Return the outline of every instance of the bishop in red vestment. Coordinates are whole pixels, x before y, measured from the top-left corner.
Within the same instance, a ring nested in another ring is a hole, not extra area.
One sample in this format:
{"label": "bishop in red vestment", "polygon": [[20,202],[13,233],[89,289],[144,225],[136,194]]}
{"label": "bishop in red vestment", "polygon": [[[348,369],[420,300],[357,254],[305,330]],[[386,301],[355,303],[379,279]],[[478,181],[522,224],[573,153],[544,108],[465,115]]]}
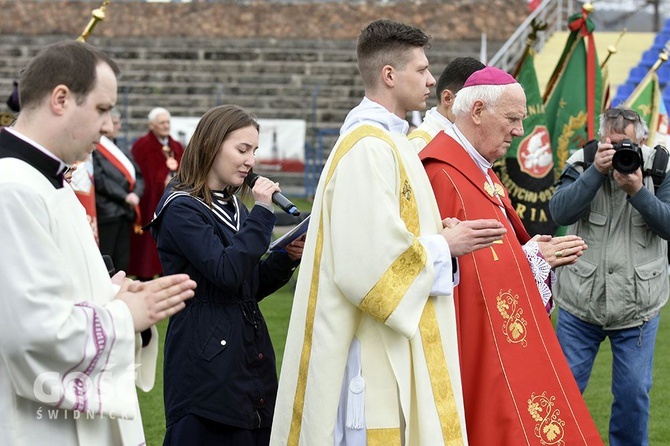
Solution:
{"label": "bishop in red vestment", "polygon": [[[475,446],[542,445],[598,445],[603,443],[565,359],[542,300],[534,272],[576,262],[585,246],[581,239],[544,237],[531,239],[513,208],[507,192],[491,168],[492,162],[503,156],[513,137],[523,135],[522,121],[526,114],[526,102],[522,87],[511,76],[496,68],[488,67],[471,75],[453,104],[456,120],[453,132],[438,134],[420,154],[435,193],[442,218],[453,217],[461,221],[496,218],[506,226],[507,232],[501,243],[458,257],[460,282],[455,291],[456,312],[468,443]],[[534,254],[527,254],[522,245],[529,243],[537,245]]]}
{"label": "bishop in red vestment", "polygon": [[[134,143],[132,147],[132,154],[144,178],[145,184],[144,193],[139,204],[143,227],[152,220],[157,205],[165,189],[166,184],[178,169],[184,150],[183,145],[169,136],[170,128],[170,114],[165,108],[155,108],[149,114],[149,132]],[[155,242],[148,231],[139,232],[132,234],[130,259],[128,274],[143,279],[151,278],[162,273],[162,268],[158,255]]]}

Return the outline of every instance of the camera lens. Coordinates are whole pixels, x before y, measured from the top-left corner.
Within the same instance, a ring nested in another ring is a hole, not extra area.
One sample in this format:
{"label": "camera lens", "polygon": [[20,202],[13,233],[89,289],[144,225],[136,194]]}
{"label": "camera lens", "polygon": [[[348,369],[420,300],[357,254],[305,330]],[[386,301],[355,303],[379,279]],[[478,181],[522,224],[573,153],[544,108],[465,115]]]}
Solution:
{"label": "camera lens", "polygon": [[612,164],[615,170],[625,174],[629,174],[635,172],[642,164],[642,160],[638,150],[639,149],[637,145],[628,140],[623,141],[614,145],[615,153],[612,160]]}

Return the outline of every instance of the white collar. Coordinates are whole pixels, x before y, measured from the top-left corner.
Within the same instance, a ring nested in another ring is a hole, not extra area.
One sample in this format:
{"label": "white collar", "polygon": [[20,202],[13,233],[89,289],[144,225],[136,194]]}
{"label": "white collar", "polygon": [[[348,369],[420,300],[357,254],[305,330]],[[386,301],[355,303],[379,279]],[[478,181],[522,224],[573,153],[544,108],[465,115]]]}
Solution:
{"label": "white collar", "polygon": [[40,144],[18,131],[12,127],[5,127],[4,129],[11,133],[16,137],[24,141],[33,146],[40,151],[51,158],[59,162],[59,167],[57,173],[59,173],[70,167],[50,151]]}
{"label": "white collar", "polygon": [[488,176],[488,170],[492,167],[492,163],[488,162],[474,147],[461,132],[456,125],[453,125],[453,129],[454,133],[461,144],[475,162],[482,172]]}
{"label": "white collar", "polygon": [[381,105],[365,97],[364,97],[360,104],[352,109],[348,114],[340,130],[340,134],[345,133],[355,126],[362,124],[368,124],[380,127],[390,132],[406,134],[409,129],[409,124],[406,119],[402,119],[389,111]]}
{"label": "white collar", "polygon": [[427,116],[437,121],[444,129],[448,129],[453,127],[453,123],[446,117],[440,113],[437,109],[437,107],[434,107],[426,112],[426,116]]}

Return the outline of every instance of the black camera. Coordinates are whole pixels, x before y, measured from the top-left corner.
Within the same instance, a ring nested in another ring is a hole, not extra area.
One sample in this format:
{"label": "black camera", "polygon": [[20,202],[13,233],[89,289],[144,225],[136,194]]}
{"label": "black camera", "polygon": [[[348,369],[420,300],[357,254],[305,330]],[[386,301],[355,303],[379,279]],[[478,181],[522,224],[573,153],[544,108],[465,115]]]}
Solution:
{"label": "black camera", "polygon": [[635,172],[638,168],[642,168],[643,164],[642,152],[639,146],[628,139],[625,139],[613,145],[613,146],[616,151],[612,159],[612,164],[613,168],[621,173],[628,174]]}

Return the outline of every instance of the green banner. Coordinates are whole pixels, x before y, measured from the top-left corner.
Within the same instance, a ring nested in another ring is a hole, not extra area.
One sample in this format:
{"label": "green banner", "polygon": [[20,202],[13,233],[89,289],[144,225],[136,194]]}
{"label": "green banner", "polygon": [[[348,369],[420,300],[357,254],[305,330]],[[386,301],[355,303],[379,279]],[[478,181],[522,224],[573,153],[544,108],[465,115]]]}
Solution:
{"label": "green banner", "polygon": [[[545,97],[545,111],[548,118],[548,127],[553,152],[556,178],[559,176],[569,156],[584,145],[590,139],[598,137],[599,117],[602,111],[603,99],[603,81],[592,33],[594,25],[583,13],[572,16],[570,26],[571,32],[560,60],[550,80]],[[589,102],[592,110],[588,111]]]}
{"label": "green banner", "polygon": [[625,102],[625,106],[635,110],[647,124],[649,129],[649,134],[647,139],[647,143],[653,145],[655,141],[659,122],[659,116],[661,97],[660,88],[657,73],[653,70],[650,71],[635,89],[631,95]]}
{"label": "green banner", "polygon": [[524,59],[516,77],[518,82],[524,87],[527,101],[527,116],[523,123],[525,136],[513,140],[505,157],[495,163],[494,169],[507,190],[516,211],[530,235],[541,234],[553,234],[557,226],[553,221],[549,213],[548,204],[554,189],[554,164],[544,105],[541,96],[534,63],[534,54],[530,49]]}

